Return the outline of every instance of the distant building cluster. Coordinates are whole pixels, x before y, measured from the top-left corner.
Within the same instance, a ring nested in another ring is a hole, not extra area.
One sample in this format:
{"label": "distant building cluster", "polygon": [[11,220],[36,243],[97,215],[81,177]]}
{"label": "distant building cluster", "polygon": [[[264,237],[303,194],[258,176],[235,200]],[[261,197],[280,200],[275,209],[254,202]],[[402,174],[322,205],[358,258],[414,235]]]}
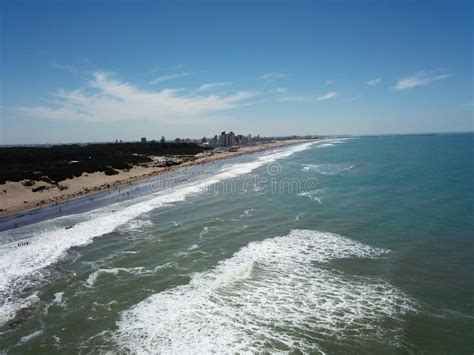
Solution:
{"label": "distant building cluster", "polygon": [[[204,137],[202,141],[206,140],[208,144],[212,146],[227,147],[231,147],[237,145],[244,145],[252,143],[252,138],[251,133],[245,136],[240,134],[235,134],[232,131],[227,134],[224,130],[220,135],[216,135],[208,140]],[[204,143],[206,142],[201,142]]]}
{"label": "distant building cluster", "polygon": [[236,134],[232,131],[227,134],[224,130],[220,135],[216,135],[210,138],[204,137],[201,139],[180,138],[176,138],[174,142],[177,143],[193,143],[202,145],[206,146],[219,147],[231,147],[235,146],[251,144],[255,140],[259,140],[260,136],[253,138],[251,134],[245,135],[240,134]]}
{"label": "distant building cluster", "polygon": [[[200,139],[182,138],[176,138],[173,140],[167,140],[163,135],[159,141],[155,140],[151,140],[150,142],[164,144],[173,142],[179,144],[183,143],[188,144],[197,144],[202,146],[219,147],[233,147],[252,144],[260,142],[279,141],[293,139],[308,139],[321,138],[322,136],[311,135],[301,136],[295,136],[297,135],[289,136],[265,137],[260,137],[260,135],[253,136],[250,134],[245,135],[232,133],[232,131],[228,132],[224,131],[219,135],[215,135],[210,138],[204,137]],[[144,143],[149,142],[146,137],[141,137],[139,142]],[[122,140],[116,140],[115,143],[122,143]]]}

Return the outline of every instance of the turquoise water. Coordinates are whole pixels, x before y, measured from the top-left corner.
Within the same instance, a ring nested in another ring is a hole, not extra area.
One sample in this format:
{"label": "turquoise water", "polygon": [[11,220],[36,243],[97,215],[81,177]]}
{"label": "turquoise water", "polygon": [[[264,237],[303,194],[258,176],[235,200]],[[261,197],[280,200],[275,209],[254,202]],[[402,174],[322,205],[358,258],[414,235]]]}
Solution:
{"label": "turquoise water", "polygon": [[[473,135],[450,135],[373,137],[305,144],[186,170],[178,181],[156,182],[149,189],[157,193],[92,211],[0,233],[0,296],[4,301],[0,308],[0,348],[8,353],[123,352],[143,353],[274,352],[346,353],[381,352],[471,353],[474,349],[473,328],[474,264],[472,260],[474,228]],[[31,242],[27,246],[17,247],[18,240]]]}

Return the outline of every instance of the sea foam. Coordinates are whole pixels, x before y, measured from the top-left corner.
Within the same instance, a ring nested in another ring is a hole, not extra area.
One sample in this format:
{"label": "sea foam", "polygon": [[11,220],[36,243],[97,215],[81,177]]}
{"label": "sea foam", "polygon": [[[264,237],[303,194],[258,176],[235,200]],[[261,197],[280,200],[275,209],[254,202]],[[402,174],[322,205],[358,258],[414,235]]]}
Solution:
{"label": "sea foam", "polygon": [[358,166],[354,164],[352,165],[338,164],[302,164],[302,171],[307,172],[315,172],[322,175],[338,175],[345,172],[350,171]]}
{"label": "sea foam", "polygon": [[141,273],[144,271],[144,267],[137,267],[133,268],[119,268],[103,269],[99,269],[91,273],[85,283],[86,287],[93,287],[95,284],[99,275],[104,274],[118,275],[120,273]]}
{"label": "sea foam", "polygon": [[401,315],[416,310],[415,303],[402,292],[384,281],[344,274],[324,267],[331,260],[343,258],[371,258],[386,254],[388,250],[370,247],[338,235],[308,230],[293,230],[288,235],[251,243],[209,271],[195,274],[189,283],[151,296],[123,313],[117,324],[118,328],[114,338],[122,349],[134,353],[159,353],[163,354],[186,353],[293,352],[324,352],[324,341],[353,342],[365,342],[366,336],[383,342],[381,322],[390,319],[395,336],[400,330]]}
{"label": "sea foam", "polygon": [[303,191],[297,194],[299,196],[303,196],[308,197],[311,201],[315,201],[319,203],[320,204],[322,204],[321,195],[322,191],[323,193],[325,189],[314,189],[316,190],[304,191]]}

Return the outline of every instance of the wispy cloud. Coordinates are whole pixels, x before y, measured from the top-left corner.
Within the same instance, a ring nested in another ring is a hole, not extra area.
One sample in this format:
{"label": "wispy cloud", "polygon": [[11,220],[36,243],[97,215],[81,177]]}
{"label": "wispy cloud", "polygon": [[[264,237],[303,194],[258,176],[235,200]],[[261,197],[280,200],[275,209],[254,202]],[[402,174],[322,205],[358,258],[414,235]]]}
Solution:
{"label": "wispy cloud", "polygon": [[283,94],[288,92],[288,89],[284,87],[278,87],[273,90],[272,91],[277,94]]}
{"label": "wispy cloud", "polygon": [[325,94],[316,98],[317,101],[324,101],[329,100],[334,98],[339,95],[338,94],[337,92],[329,92]]}
{"label": "wispy cloud", "polygon": [[207,91],[220,87],[231,85],[231,83],[229,82],[217,82],[213,83],[207,83],[200,86],[196,91],[197,92]]}
{"label": "wispy cloud", "polygon": [[53,95],[53,104],[46,106],[22,107],[17,110],[21,113],[29,117],[45,119],[72,120],[99,122],[144,120],[152,120],[165,123],[178,123],[194,121],[205,118],[204,116],[238,107],[248,104],[250,99],[254,97],[254,93],[247,91],[239,91],[225,96],[210,95],[187,94],[181,90],[164,89],[159,91],[153,91],[141,89],[129,83],[116,79],[110,74],[99,72],[93,75],[85,88],[72,91],[60,90]]}
{"label": "wispy cloud", "polygon": [[186,77],[192,75],[192,73],[187,72],[183,72],[181,73],[165,75],[160,76],[150,81],[149,84],[153,85],[158,83],[167,81],[179,78]]}
{"label": "wispy cloud", "polygon": [[370,80],[366,83],[370,86],[375,86],[381,83],[383,79],[381,78],[378,78]]}
{"label": "wispy cloud", "polygon": [[335,83],[335,80],[327,80],[326,83],[326,85],[331,85]]}
{"label": "wispy cloud", "polygon": [[313,98],[308,96],[296,95],[282,95],[284,96],[280,96],[276,97],[276,100],[282,102],[314,102],[314,96]]}
{"label": "wispy cloud", "polygon": [[186,65],[181,63],[176,65],[165,67],[156,67],[145,72],[139,73],[139,75],[150,75],[158,73],[165,71],[174,71],[179,69],[182,70]]}
{"label": "wispy cloud", "polygon": [[434,71],[428,72],[422,71],[414,75],[399,79],[396,84],[392,89],[399,91],[405,90],[419,86],[424,86],[436,81],[442,80],[448,78],[452,76],[452,74],[440,74],[439,71]]}
{"label": "wispy cloud", "polygon": [[64,70],[73,73],[73,74],[77,74],[80,70],[77,66],[66,64],[61,64],[56,62],[52,62],[51,61],[50,66],[55,69]]}
{"label": "wispy cloud", "polygon": [[[339,95],[337,92],[328,92],[325,94],[318,97],[311,96],[307,95],[285,95],[286,91],[282,91],[281,93],[276,92],[277,94],[281,94],[275,96],[276,101],[283,102],[292,102],[311,103],[324,101],[332,99]],[[271,92],[275,92],[274,90]]]}
{"label": "wispy cloud", "polygon": [[272,72],[270,73],[266,73],[259,78],[267,81],[274,81],[280,79],[285,78],[289,75],[283,73],[277,72]]}
{"label": "wispy cloud", "polygon": [[347,102],[352,102],[358,100],[363,97],[363,94],[358,94],[360,95],[357,95],[350,97],[345,100]]}

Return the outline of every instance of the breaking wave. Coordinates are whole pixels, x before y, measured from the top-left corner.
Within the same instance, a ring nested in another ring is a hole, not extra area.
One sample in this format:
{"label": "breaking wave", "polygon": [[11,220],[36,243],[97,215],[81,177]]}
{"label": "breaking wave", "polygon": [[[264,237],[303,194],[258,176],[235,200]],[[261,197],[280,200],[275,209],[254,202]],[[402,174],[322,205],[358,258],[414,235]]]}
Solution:
{"label": "breaking wave", "polygon": [[350,138],[341,138],[339,139],[332,139],[321,141],[322,143],[319,144],[315,147],[320,148],[322,148],[334,146],[334,145],[339,144],[346,143],[346,141],[352,139]]}
{"label": "breaking wave", "polygon": [[96,282],[98,277],[103,274],[117,275],[120,273],[141,273],[144,271],[144,267],[137,267],[133,268],[117,268],[103,269],[99,269],[91,273],[88,278],[85,282],[86,287],[92,287],[94,286]]}
{"label": "breaking wave", "polygon": [[321,195],[324,190],[325,189],[317,189],[315,190],[307,191],[303,191],[297,194],[299,196],[303,196],[307,197],[312,201],[319,202],[317,203],[322,204],[322,202]]}
{"label": "breaking wave", "polygon": [[121,226],[121,230],[123,231],[134,232],[142,230],[146,228],[151,227],[154,225],[152,221],[148,219],[143,220],[137,219],[133,219]]}
{"label": "breaking wave", "polygon": [[[134,353],[191,353],[198,349],[201,353],[272,352],[324,352],[324,342],[341,342],[356,343],[370,340],[383,342],[385,333],[392,330],[395,342],[401,330],[402,315],[416,311],[415,303],[401,291],[384,281],[345,274],[331,270],[324,265],[334,259],[354,257],[361,258],[377,257],[390,251],[367,246],[335,234],[306,230],[293,230],[288,235],[251,243],[209,271],[195,274],[189,284],[176,287],[153,295],[121,314],[114,337],[120,347]],[[389,319],[391,326],[380,324]]]}
{"label": "breaking wave", "polygon": [[302,171],[307,172],[315,172],[322,175],[338,175],[344,172],[350,171],[358,166],[355,164],[351,165],[339,164],[302,164]]}

